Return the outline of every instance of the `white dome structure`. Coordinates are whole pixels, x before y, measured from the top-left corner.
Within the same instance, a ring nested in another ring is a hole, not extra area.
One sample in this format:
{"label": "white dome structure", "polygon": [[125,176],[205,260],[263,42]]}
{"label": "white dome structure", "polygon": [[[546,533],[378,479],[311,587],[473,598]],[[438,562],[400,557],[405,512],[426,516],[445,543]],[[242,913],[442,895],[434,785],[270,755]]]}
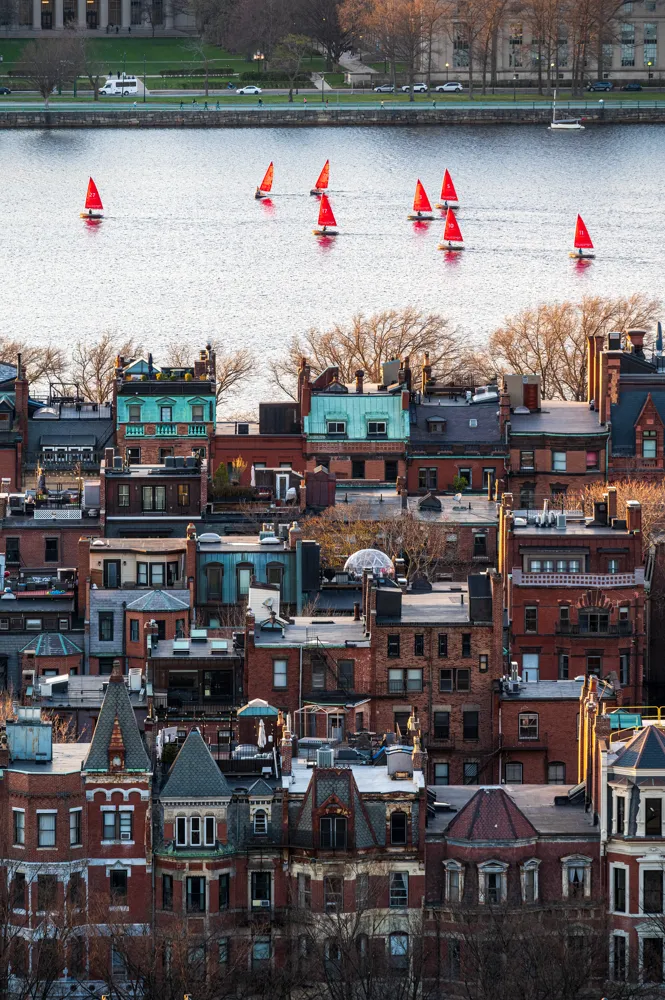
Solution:
{"label": "white dome structure", "polygon": [[360,579],[365,569],[371,571],[373,575],[382,578],[394,578],[395,572],[391,559],[383,552],[377,549],[362,549],[349,556],[344,565],[344,571]]}

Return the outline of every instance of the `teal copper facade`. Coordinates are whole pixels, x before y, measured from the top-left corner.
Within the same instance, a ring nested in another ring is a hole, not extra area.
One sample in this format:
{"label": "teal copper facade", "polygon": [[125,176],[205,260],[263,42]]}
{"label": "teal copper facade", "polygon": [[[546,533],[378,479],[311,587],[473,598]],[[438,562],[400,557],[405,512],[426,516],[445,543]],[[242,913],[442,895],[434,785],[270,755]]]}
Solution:
{"label": "teal copper facade", "polygon": [[[409,436],[409,409],[404,407],[402,391],[394,394],[376,392],[369,394],[349,392],[350,393],[312,393],[309,414],[304,416],[304,433],[309,441],[345,440],[361,442],[374,440],[406,443]],[[331,430],[331,425],[344,424],[344,429],[335,428]]]}

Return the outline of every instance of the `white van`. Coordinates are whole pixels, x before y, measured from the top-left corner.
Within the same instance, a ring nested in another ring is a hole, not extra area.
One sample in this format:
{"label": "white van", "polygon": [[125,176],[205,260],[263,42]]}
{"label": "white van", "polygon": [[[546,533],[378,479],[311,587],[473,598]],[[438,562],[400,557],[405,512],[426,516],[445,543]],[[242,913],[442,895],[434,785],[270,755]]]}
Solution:
{"label": "white van", "polygon": [[126,76],[121,79],[108,79],[99,92],[100,96],[129,96],[138,94],[138,82],[136,77]]}

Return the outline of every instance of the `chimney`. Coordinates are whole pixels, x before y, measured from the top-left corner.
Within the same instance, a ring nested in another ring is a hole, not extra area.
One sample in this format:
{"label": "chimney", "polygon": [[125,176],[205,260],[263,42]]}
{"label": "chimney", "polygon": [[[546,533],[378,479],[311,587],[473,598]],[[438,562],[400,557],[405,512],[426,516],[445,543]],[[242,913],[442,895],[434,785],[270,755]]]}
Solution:
{"label": "chimney", "polygon": [[617,491],[616,487],[608,487],[607,493],[604,495],[607,503],[608,513],[608,518],[610,522],[617,517]]}
{"label": "chimney", "polygon": [[632,346],[632,351],[636,356],[643,357],[644,353],[643,348],[644,338],[646,334],[646,331],[639,329],[629,329],[627,332],[627,338],[629,339]]}
{"label": "chimney", "polygon": [[362,394],[364,390],[364,370],[359,370],[355,372],[355,390],[357,394]]}
{"label": "chimney", "polygon": [[421,385],[421,391],[423,396],[427,395],[428,386],[432,377],[432,368],[429,361],[429,352],[425,352],[422,368]]}
{"label": "chimney", "polygon": [[510,395],[505,392],[500,393],[499,410],[499,419],[500,433],[502,437],[505,433],[507,424],[509,423],[511,414],[510,407]]}
{"label": "chimney", "polygon": [[353,611],[353,621],[360,621],[361,619],[360,607],[360,602],[354,602]]}
{"label": "chimney", "polygon": [[292,773],[292,765],[293,747],[292,736],[288,728],[285,728],[280,743],[281,770],[282,776],[290,776]]}
{"label": "chimney", "polygon": [[0,770],[6,769],[9,765],[9,748],[7,739],[6,730],[0,730]]}
{"label": "chimney", "polygon": [[104,451],[104,460],[105,466],[107,470],[113,470],[114,452],[113,447],[107,447]]}
{"label": "chimney", "polygon": [[627,530],[632,533],[639,534],[641,533],[642,520],[641,503],[632,499],[626,502],[626,514]]}
{"label": "chimney", "polygon": [[399,383],[406,385],[407,390],[411,391],[412,377],[412,373],[410,367],[410,357],[407,356],[402,359],[402,366],[399,373]]}
{"label": "chimney", "polygon": [[421,743],[420,732],[418,731],[413,740],[412,763],[414,773],[417,771],[426,771],[426,753],[422,750]]}
{"label": "chimney", "polygon": [[109,680],[115,683],[124,683],[124,680],[121,668],[121,664],[120,659],[113,659],[112,670]]}
{"label": "chimney", "polygon": [[302,530],[299,526],[297,521],[293,521],[289,529],[288,539],[289,545],[289,549],[295,549],[297,546],[297,542],[302,540],[303,534]]}

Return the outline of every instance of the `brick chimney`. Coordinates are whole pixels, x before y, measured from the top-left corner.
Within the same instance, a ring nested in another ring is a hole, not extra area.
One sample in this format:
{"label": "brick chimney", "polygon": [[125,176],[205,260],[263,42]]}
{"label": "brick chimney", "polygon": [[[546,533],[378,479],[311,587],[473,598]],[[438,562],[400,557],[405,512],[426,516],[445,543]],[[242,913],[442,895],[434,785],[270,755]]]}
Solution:
{"label": "brick chimney", "polygon": [[293,550],[297,547],[297,542],[302,540],[303,534],[302,529],[299,527],[298,522],[294,521],[289,529],[289,537],[288,535],[289,548]]}
{"label": "brick chimney", "polygon": [[617,488],[612,486],[607,489],[606,495],[604,494],[607,503],[608,517],[610,524],[612,519],[617,517]]}
{"label": "brick chimney", "polygon": [[636,355],[642,357],[644,353],[643,349],[644,339],[646,335],[646,331],[639,329],[630,329],[625,332],[632,346],[632,352]]}
{"label": "brick chimney", "polygon": [[200,463],[200,493],[201,497],[200,502],[200,508],[202,514],[205,511],[208,500],[208,463],[206,459],[202,459]]}
{"label": "brick chimney", "polygon": [[626,501],[626,514],[627,530],[632,533],[640,534],[642,525],[642,514],[640,502],[633,500]]}
{"label": "brick chimney", "polygon": [[21,436],[21,441],[17,447],[17,465],[15,477],[15,484],[16,488],[20,487],[22,480],[23,464],[28,445],[28,412],[29,384],[26,377],[20,352],[17,356],[17,375],[15,381],[15,416]]}
{"label": "brick chimney", "polygon": [[364,371],[361,369],[355,372],[355,390],[357,394],[362,394],[364,390]]}
{"label": "brick chimney", "polygon": [[310,383],[311,370],[306,358],[302,357],[298,373],[298,398],[300,405],[302,418],[309,415],[311,402],[311,381]]}
{"label": "brick chimney", "polygon": [[280,742],[281,772],[283,776],[290,776],[292,773],[292,763],[293,747],[292,736],[288,728],[284,728],[282,738]]}
{"label": "brick chimney", "polygon": [[511,414],[510,405],[510,394],[501,391],[499,403],[499,421],[500,433],[502,437],[505,435],[506,429],[506,425],[509,423]]}
{"label": "brick chimney", "polygon": [[421,390],[423,397],[427,394],[429,384],[432,377],[432,367],[429,361],[429,352],[425,352],[422,366],[421,383]]}

